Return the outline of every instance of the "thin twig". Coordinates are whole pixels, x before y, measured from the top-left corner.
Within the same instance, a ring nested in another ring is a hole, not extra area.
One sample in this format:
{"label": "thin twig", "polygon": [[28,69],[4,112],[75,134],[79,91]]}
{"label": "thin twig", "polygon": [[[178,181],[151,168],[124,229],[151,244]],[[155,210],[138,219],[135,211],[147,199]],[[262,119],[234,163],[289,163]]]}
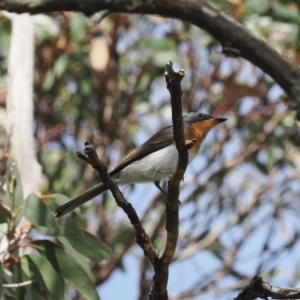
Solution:
{"label": "thin twig", "polygon": [[2,286],[8,288],[12,288],[24,286],[31,284],[32,284],[32,280],[27,280],[29,281],[25,281],[20,283],[6,284],[2,284]]}

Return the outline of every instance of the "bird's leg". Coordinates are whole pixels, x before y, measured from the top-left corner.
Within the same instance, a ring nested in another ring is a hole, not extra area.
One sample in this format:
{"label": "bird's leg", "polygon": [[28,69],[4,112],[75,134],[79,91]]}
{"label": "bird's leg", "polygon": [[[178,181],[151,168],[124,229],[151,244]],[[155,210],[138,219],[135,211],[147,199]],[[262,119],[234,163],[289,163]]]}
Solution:
{"label": "bird's leg", "polygon": [[[163,191],[162,190],[162,189],[159,185],[159,181],[157,181],[158,187],[155,182],[155,185],[167,196],[167,195],[168,194]],[[168,185],[167,183],[168,187],[170,183],[170,177],[167,177],[167,181]],[[179,205],[181,205],[181,201],[179,200],[178,199]],[[166,198],[164,202],[165,204],[166,205],[167,200]]]}
{"label": "bird's leg", "polygon": [[[169,196],[167,194],[160,185],[160,180],[159,182],[158,180],[154,182],[155,186],[167,197]],[[181,205],[181,201],[179,200],[178,199],[179,205]],[[171,178],[167,178],[169,184],[170,179]],[[164,203],[166,204],[167,199],[165,199]]]}
{"label": "bird's leg", "polygon": [[160,180],[159,182],[158,180],[154,182],[155,186],[166,196],[167,196],[167,194],[160,185]]}

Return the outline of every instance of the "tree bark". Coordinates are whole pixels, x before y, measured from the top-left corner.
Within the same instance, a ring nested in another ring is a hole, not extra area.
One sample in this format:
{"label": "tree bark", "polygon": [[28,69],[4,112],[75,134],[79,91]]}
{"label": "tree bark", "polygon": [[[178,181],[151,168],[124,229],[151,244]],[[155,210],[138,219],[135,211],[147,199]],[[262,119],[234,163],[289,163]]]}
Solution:
{"label": "tree bark", "polygon": [[34,25],[33,18],[28,14],[14,15],[12,21],[12,34],[10,50],[9,65],[9,83],[7,101],[7,123],[8,149],[16,163],[20,174],[25,199],[31,193],[40,190],[42,176],[41,167],[37,160],[35,152],[35,141],[33,133],[33,109],[33,81],[34,59]]}

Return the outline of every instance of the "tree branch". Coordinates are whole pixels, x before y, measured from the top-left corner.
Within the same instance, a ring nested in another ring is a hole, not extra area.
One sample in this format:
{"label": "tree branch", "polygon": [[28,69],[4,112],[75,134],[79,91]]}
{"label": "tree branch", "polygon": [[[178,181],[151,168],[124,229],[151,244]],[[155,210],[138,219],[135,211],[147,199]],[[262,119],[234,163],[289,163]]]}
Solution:
{"label": "tree branch", "polygon": [[84,13],[90,15],[103,10],[113,12],[148,14],[156,14],[168,17],[180,19],[191,23],[205,30],[223,45],[227,49],[234,49],[234,53],[248,60],[268,74],[283,88],[290,98],[289,103],[290,108],[297,111],[297,116],[300,120],[300,69],[281,56],[263,41],[253,35],[238,23],[222,12],[220,12],[212,7],[204,1],[197,0],[155,0],[149,1],[127,0],[113,0],[107,1],[91,0],[87,1],[79,0],[70,0],[66,1],[54,0],[2,0],[0,3],[0,8],[12,12],[20,13],[27,12],[34,14],[58,11],[79,11]]}
{"label": "tree branch", "polygon": [[166,221],[167,239],[164,251],[158,263],[154,265],[155,273],[154,280],[150,297],[151,300],[161,300],[168,299],[167,288],[169,268],[169,265],[173,259],[176,248],[179,230],[179,186],[182,179],[188,163],[188,148],[185,143],[184,132],[184,127],[182,115],[181,96],[182,96],[181,81],[185,75],[183,70],[174,71],[172,67],[172,63],[170,60],[166,66],[166,71],[165,75],[167,86],[171,96],[173,131],[174,138],[177,150],[178,150],[178,163],[175,172],[173,173],[168,185],[168,195],[166,203]]}
{"label": "tree branch", "polygon": [[283,288],[270,285],[268,282],[262,280],[262,278],[258,276],[256,276],[251,280],[250,284],[245,287],[241,293],[239,293],[235,300],[253,300],[259,298],[263,299],[267,299],[270,297],[273,299],[299,299],[300,297],[300,289],[298,288]]}
{"label": "tree branch", "polygon": [[172,68],[172,62],[168,62],[166,66],[166,71],[165,75],[167,86],[171,96],[173,130],[173,133],[176,147],[178,151],[178,165],[169,182],[168,187],[168,198],[166,204],[166,219],[167,241],[165,249],[161,259],[162,264],[169,264],[173,258],[176,248],[179,230],[179,216],[178,212],[179,208],[179,186],[182,179],[183,179],[184,173],[188,164],[188,150],[185,144],[181,99],[182,95],[181,82],[185,74],[183,70],[178,70],[176,73]]}
{"label": "tree branch", "polygon": [[137,242],[144,251],[145,254],[149,259],[154,268],[155,273],[153,280],[152,290],[150,296],[150,300],[168,300],[167,289],[169,266],[174,256],[177,243],[179,229],[179,186],[182,179],[188,163],[188,149],[193,146],[194,140],[186,142],[184,136],[184,127],[182,115],[181,98],[182,95],[181,82],[184,76],[184,71],[180,70],[176,72],[172,69],[172,62],[167,62],[165,75],[167,83],[167,88],[169,89],[171,96],[173,127],[173,131],[175,142],[178,152],[178,163],[176,169],[169,182],[168,191],[168,195],[166,203],[166,220],[167,240],[165,250],[160,258],[158,253],[154,248],[149,237],[143,228],[134,208],[123,196],[118,187],[107,172],[107,167],[98,157],[94,147],[87,142],[85,144],[84,154],[77,152],[77,156],[91,165],[98,173],[103,183],[112,193],[118,206],[122,208],[127,215],[135,229]]}
{"label": "tree branch", "polygon": [[149,237],[142,226],[138,216],[135,210],[130,203],[126,200],[116,184],[111,178],[107,172],[107,167],[104,163],[100,161],[99,157],[98,157],[94,147],[87,142],[85,142],[85,150],[84,148],[85,155],[77,151],[77,156],[91,165],[98,173],[102,181],[105,185],[112,193],[115,199],[118,206],[122,208],[127,215],[136,232],[136,241],[140,247],[144,250],[144,253],[149,259],[152,264],[155,264],[158,259],[158,255],[156,250],[154,248]]}

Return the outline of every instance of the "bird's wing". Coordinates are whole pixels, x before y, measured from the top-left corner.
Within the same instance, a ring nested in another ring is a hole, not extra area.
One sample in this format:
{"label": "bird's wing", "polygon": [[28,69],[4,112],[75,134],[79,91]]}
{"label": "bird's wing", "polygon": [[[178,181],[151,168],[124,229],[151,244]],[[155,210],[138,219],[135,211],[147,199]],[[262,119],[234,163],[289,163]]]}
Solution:
{"label": "bird's wing", "polygon": [[163,129],[155,134],[144,143],[129,153],[115,168],[110,174],[111,177],[118,177],[120,171],[133,162],[134,162],[141,159],[147,155],[154,152],[166,147],[174,143],[173,134],[173,126],[170,126]]}

